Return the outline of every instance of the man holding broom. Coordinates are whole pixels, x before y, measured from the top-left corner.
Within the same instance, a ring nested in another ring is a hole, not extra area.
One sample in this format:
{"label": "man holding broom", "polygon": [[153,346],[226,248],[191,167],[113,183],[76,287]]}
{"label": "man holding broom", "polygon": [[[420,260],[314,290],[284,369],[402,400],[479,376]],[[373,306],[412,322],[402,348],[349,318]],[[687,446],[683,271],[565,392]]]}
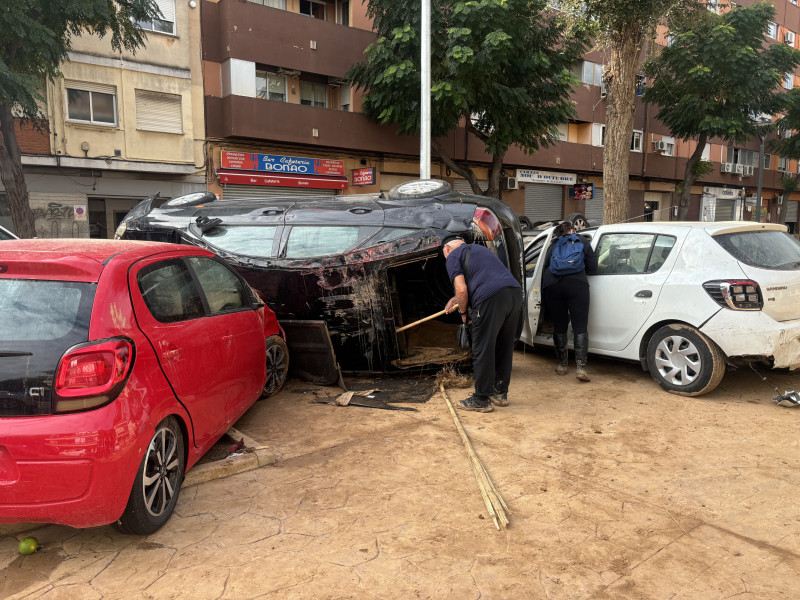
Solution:
{"label": "man holding broom", "polygon": [[450,236],[444,240],[443,252],[449,277],[454,286],[455,296],[448,301],[445,310],[448,314],[458,309],[463,322],[471,324],[473,362],[475,381],[475,390],[472,396],[458,403],[458,409],[482,412],[491,412],[494,406],[508,406],[507,396],[512,367],[513,352],[517,325],[521,317],[522,297],[519,283],[491,250],[479,244],[468,244],[459,236]]}

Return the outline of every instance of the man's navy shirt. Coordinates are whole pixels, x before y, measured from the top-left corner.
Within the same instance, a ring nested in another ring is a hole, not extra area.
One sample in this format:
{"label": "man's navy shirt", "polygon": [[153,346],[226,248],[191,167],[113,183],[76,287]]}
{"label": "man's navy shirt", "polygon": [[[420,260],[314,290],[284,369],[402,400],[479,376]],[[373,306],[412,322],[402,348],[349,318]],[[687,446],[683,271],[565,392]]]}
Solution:
{"label": "man's navy shirt", "polygon": [[[491,250],[479,244],[465,244],[459,246],[450,253],[446,261],[446,266],[451,282],[459,275],[464,275],[467,283],[469,302],[471,307],[476,307],[502,289],[506,287],[520,287],[520,285],[506,267]],[[471,248],[469,267],[469,273],[464,274],[463,265],[467,247]]]}

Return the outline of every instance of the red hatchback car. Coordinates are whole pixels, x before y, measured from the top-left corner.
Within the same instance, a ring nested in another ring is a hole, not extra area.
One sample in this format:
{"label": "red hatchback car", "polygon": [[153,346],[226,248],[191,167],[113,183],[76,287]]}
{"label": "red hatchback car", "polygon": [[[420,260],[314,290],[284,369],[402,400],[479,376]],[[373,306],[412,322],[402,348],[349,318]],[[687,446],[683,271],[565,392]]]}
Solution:
{"label": "red hatchback car", "polygon": [[268,382],[268,347],[286,349],[275,315],[234,271],[208,251],[192,246],[144,242],[92,240],[24,240],[3,242],[0,252],[0,522],[54,522],[82,528],[113,523],[124,533],[149,534],[163,525],[173,511],[186,472],[265,391],[274,391],[277,377],[282,384],[288,359],[275,366]]}

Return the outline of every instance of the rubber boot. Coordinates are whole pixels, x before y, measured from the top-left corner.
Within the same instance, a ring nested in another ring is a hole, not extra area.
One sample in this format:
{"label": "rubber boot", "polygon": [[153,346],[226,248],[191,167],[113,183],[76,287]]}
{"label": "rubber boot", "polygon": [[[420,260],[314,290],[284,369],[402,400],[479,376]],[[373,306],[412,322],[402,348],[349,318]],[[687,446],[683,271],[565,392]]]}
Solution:
{"label": "rubber boot", "polygon": [[566,375],[568,370],[568,360],[567,337],[566,333],[561,334],[555,333],[554,336],[554,347],[558,363],[554,370],[559,375]]}
{"label": "rubber boot", "polygon": [[590,379],[586,371],[588,351],[588,333],[574,334],[574,346],[577,366],[576,377],[579,381],[588,382]]}

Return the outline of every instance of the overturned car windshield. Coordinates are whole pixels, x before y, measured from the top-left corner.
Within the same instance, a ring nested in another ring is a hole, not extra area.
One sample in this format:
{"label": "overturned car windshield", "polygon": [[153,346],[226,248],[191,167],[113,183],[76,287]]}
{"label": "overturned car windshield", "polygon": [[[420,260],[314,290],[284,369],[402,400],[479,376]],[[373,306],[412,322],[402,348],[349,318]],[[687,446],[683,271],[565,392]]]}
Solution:
{"label": "overturned car windshield", "polygon": [[767,269],[784,270],[795,270],[800,269],[800,242],[788,233],[779,231],[746,231],[718,235],[713,238],[728,252],[736,259],[750,266]]}

